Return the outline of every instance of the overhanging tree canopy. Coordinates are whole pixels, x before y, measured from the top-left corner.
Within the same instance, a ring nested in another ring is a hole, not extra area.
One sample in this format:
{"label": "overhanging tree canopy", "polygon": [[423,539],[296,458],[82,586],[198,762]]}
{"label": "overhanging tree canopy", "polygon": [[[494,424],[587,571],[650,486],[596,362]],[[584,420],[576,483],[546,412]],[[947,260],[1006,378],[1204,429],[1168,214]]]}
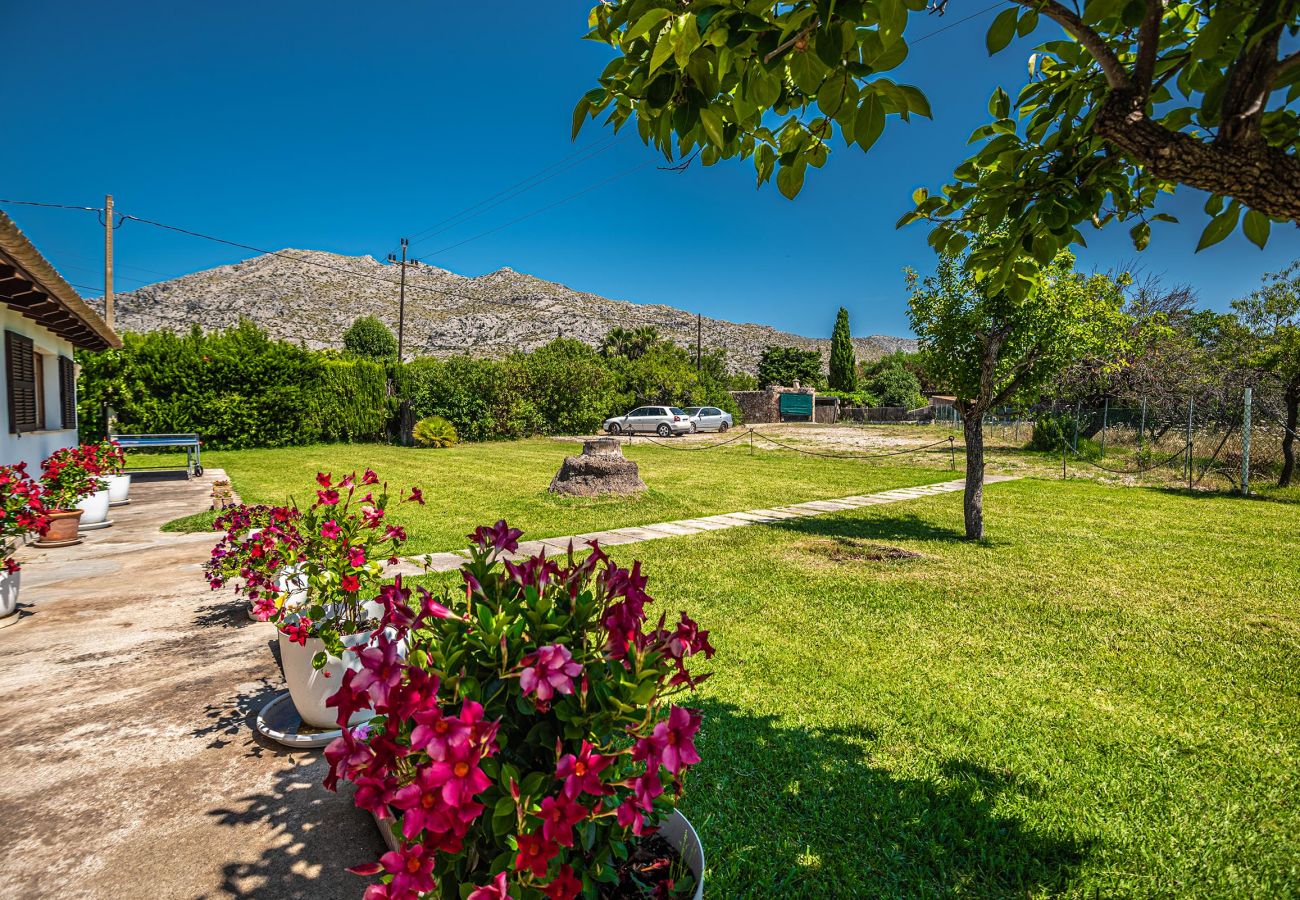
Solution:
{"label": "overhanging tree canopy", "polygon": [[[981,243],[969,261],[976,274],[993,278],[989,287],[1025,297],[1035,284],[1035,271],[1068,245],[1083,242],[1081,224],[1137,219],[1130,232],[1139,250],[1149,241],[1151,222],[1172,218],[1152,210],[1159,196],[1181,184],[1211,193],[1201,248],[1223,239],[1239,225],[1254,243],[1265,244],[1272,220],[1300,222],[1300,120],[1292,106],[1300,94],[1300,52],[1280,53],[1282,35],[1300,28],[1300,0],[1092,0],[1068,6],[1056,0],[1011,0],[989,27],[986,44],[992,54],[1051,20],[1068,38],[1047,40],[1029,60],[1029,81],[1015,103],[999,88],[990,103],[991,122],[975,133],[982,144],[939,195],[917,190],[915,207],[899,223],[927,218],[937,223],[930,240],[939,252],[961,253],[971,232],[1005,229],[1005,240]],[[931,115],[924,92],[886,77],[906,58],[908,16],[925,8],[926,0],[607,0],[591,10],[592,37],[619,52],[574,110],[574,132],[603,111],[616,129],[634,119],[641,138],[673,158],[698,152],[703,165],[734,157],[752,158],[760,183],[773,178],[786,197],[798,194],[808,169],[826,164],[832,139],[869,150],[891,116]]]}

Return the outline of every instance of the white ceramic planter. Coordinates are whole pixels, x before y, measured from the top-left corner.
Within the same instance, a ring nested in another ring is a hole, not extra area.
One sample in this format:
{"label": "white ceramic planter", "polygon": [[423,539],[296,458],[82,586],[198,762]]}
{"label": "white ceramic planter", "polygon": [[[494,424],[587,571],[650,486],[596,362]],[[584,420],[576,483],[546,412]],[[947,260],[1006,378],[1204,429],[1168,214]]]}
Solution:
{"label": "white ceramic planter", "polygon": [[[291,640],[281,631],[279,641],[283,672],[292,700],[303,722],[313,727],[327,729],[338,729],[336,709],[326,706],[325,701],[336,691],[349,664],[354,668],[359,667],[354,654],[345,651],[345,659],[330,656],[322,670],[312,668],[312,660],[316,653],[324,651],[325,645],[319,638],[308,638],[304,646]],[[369,641],[370,631],[342,638],[346,647],[361,647]],[[350,726],[370,720],[375,714],[370,710],[357,711],[349,721]]]}
{"label": "white ceramic planter", "polygon": [[12,572],[0,570],[0,620],[7,624],[10,617],[16,617],[21,571]]}
{"label": "white ceramic planter", "polygon": [[131,474],[109,475],[107,479],[110,505],[116,505],[128,502],[131,479]]}
{"label": "white ceramic planter", "polygon": [[84,529],[90,526],[99,525],[107,521],[109,509],[109,491],[105,488],[87,496],[77,504],[75,508],[83,510],[83,514],[79,524],[80,528]]}

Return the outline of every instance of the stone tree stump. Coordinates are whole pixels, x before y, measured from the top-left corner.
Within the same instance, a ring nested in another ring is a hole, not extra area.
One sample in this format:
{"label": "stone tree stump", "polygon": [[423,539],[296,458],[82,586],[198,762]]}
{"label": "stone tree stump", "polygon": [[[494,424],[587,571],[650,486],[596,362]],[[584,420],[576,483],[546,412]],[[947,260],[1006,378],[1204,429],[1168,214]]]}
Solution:
{"label": "stone tree stump", "polygon": [[646,485],[640,478],[637,464],[623,456],[620,440],[612,438],[599,438],[584,441],[582,455],[565,457],[560,469],[551,482],[549,490],[553,493],[575,496],[632,495],[646,490]]}

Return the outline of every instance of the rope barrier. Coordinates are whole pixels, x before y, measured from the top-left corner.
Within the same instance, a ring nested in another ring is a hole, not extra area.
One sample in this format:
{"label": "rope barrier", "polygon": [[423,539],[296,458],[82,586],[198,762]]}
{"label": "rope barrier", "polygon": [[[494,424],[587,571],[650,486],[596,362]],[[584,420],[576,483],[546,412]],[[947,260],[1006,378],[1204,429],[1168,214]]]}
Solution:
{"label": "rope barrier", "polygon": [[716,441],[705,445],[687,446],[676,446],[647,437],[645,440],[652,444],[673,450],[680,451],[705,451],[714,449],[729,444],[746,436],[747,432],[738,432],[732,437],[722,441]]}
{"label": "rope barrier", "polygon": [[864,459],[885,458],[921,452],[925,452],[942,445],[948,445],[948,449],[952,450],[953,440],[951,436],[935,443],[915,448],[908,448],[877,454],[838,454],[813,451],[786,444],[776,440],[763,433],[750,429],[752,433],[774,445],[791,451],[813,456],[842,459]]}
{"label": "rope barrier", "polygon": [[1191,448],[1191,444],[1187,443],[1177,451],[1161,461],[1133,470],[1116,469],[1100,465],[1086,458],[1073,448],[1068,448],[1070,452],[1081,461],[1100,470],[1119,475],[1132,475],[1141,474],[1159,468],[1180,457],[1186,456]]}

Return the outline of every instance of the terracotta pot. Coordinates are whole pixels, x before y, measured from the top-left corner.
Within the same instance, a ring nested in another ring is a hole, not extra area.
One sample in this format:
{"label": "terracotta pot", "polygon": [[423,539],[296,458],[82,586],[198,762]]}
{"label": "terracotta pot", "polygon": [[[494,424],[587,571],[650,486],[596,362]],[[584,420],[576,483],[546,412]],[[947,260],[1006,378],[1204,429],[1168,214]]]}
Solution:
{"label": "terracotta pot", "polygon": [[71,510],[56,510],[48,513],[50,525],[45,535],[41,537],[38,543],[56,543],[77,540],[79,523],[82,515],[82,509],[73,509]]}
{"label": "terracotta pot", "polygon": [[[337,729],[337,709],[325,706],[325,701],[336,692],[349,665],[358,666],[355,655],[345,650],[346,660],[330,656],[322,670],[312,668],[312,660],[315,654],[325,649],[324,643],[318,638],[308,638],[305,646],[291,640],[281,631],[279,641],[283,673],[293,702],[304,723],[317,728]],[[342,639],[346,647],[363,646],[369,641],[370,631],[346,637]],[[357,725],[375,716],[372,710],[362,710],[353,715],[348,724]]]}
{"label": "terracotta pot", "polygon": [[98,525],[107,521],[109,510],[109,491],[105,488],[86,496],[77,504],[77,508],[84,512],[78,527],[84,528],[93,525]]}
{"label": "terracotta pot", "polygon": [[107,476],[109,499],[110,506],[127,502],[131,480],[131,474],[118,474]]}

